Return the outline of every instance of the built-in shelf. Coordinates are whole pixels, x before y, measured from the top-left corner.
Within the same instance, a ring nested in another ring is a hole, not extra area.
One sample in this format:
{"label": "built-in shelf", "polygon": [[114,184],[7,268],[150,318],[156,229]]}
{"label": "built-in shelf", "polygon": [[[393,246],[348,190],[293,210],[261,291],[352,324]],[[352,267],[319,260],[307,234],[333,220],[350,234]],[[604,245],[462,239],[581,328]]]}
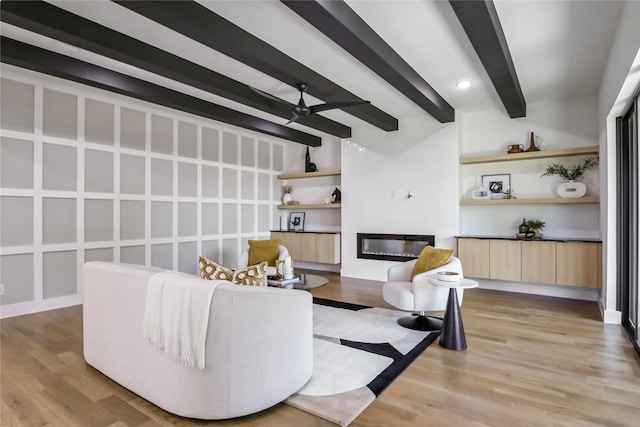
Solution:
{"label": "built-in shelf", "polygon": [[336,176],[341,175],[341,170],[324,170],[326,171],[321,171],[301,173],[293,173],[281,174],[276,177],[280,180],[294,179],[307,178],[319,177],[330,176]]}
{"label": "built-in shelf", "polygon": [[315,209],[337,209],[341,208],[341,203],[332,203],[330,204],[300,204],[278,205],[278,209],[284,210]]}
{"label": "built-in shelf", "polygon": [[506,199],[481,200],[465,199],[460,200],[460,205],[505,205],[514,204],[512,205],[521,204],[586,204],[599,203],[599,196],[587,196],[589,197],[573,198],[561,198],[557,197],[545,198],[528,198]]}
{"label": "built-in shelf", "polygon": [[547,150],[532,152],[526,152],[509,154],[485,156],[460,158],[460,164],[473,164],[497,162],[512,161],[531,159],[535,159],[555,157],[570,156],[593,154],[597,154],[599,151],[599,146],[589,146],[587,147],[573,148],[569,149]]}

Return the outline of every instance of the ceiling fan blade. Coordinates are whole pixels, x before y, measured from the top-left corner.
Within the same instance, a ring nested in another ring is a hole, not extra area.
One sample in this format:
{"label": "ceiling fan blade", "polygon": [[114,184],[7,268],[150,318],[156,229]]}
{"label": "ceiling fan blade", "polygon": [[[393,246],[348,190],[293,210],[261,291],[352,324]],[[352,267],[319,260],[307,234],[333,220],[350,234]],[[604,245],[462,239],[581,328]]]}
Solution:
{"label": "ceiling fan blade", "polygon": [[262,96],[277,102],[283,103],[289,105],[294,105],[289,102],[282,99],[276,97],[268,93],[251,86],[249,86],[251,90]]}
{"label": "ceiling fan blade", "polygon": [[359,105],[368,104],[370,103],[370,101],[366,101],[361,101],[339,102],[335,102],[315,105],[309,107],[312,113],[317,113],[317,112],[329,110],[338,108],[342,108]]}
{"label": "ceiling fan blade", "polygon": [[299,115],[295,113],[295,110],[293,113],[293,117],[286,123],[284,124],[287,125],[291,123],[296,122],[300,117]]}

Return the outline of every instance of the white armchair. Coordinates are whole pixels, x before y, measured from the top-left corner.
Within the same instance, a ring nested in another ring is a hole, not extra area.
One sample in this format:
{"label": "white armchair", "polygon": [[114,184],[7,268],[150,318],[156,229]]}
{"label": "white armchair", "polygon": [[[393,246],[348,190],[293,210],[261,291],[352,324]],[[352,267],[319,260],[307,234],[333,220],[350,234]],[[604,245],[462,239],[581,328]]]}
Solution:
{"label": "white armchair", "polygon": [[[237,268],[244,268],[248,266],[249,254],[248,249],[243,252],[238,259],[238,263]],[[284,260],[289,254],[288,250],[284,245],[279,245],[279,249],[278,260]],[[275,266],[267,266],[267,275],[275,275],[277,274]]]}
{"label": "white armchair", "polygon": [[[424,312],[439,311],[444,311],[448,302],[449,289],[432,285],[428,282],[429,277],[440,271],[451,271],[459,273],[463,277],[462,265],[459,259],[452,256],[448,263],[435,269],[415,275],[411,281],[411,274],[416,260],[409,261],[389,268],[388,273],[388,282],[383,285],[383,297],[386,302],[401,310],[417,312],[418,314],[398,319],[399,324],[410,329],[426,331],[442,329],[442,320],[426,316]],[[462,304],[464,289],[456,289],[459,303]]]}

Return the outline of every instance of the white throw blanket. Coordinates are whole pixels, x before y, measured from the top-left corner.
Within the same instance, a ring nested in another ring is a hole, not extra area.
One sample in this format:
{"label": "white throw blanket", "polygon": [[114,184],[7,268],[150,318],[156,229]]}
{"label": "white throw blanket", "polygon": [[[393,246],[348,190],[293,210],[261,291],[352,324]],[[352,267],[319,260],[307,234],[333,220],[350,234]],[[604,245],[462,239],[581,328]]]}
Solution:
{"label": "white throw blanket", "polygon": [[218,282],[214,281],[196,280],[191,276],[170,272],[161,272],[150,277],[148,289],[143,329],[145,340],[162,350],[188,367],[205,368],[205,347],[210,308],[213,294]]}

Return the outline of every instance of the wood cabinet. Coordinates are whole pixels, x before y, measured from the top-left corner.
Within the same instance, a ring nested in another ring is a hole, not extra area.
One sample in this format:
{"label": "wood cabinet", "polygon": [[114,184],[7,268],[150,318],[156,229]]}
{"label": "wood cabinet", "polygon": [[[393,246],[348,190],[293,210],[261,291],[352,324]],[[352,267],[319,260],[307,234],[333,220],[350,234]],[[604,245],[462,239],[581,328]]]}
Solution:
{"label": "wood cabinet", "polygon": [[601,242],[531,241],[503,239],[481,239],[469,237],[470,238],[458,238],[458,256],[461,260],[465,276],[479,278],[549,284],[593,288],[600,288],[602,271],[601,260]]}
{"label": "wood cabinet", "polygon": [[556,284],[556,242],[536,241],[528,241],[522,243],[522,251],[521,255],[522,267],[522,272],[521,281],[526,282],[552,284]]}
{"label": "wood cabinet", "polygon": [[517,281],[521,280],[521,241],[497,240],[491,240],[489,250],[489,270],[491,279]]}
{"label": "wood cabinet", "polygon": [[271,239],[281,239],[282,245],[286,246],[292,258],[297,261],[332,264],[339,264],[341,258],[340,247],[340,233],[291,232],[277,232],[271,232]]}
{"label": "wood cabinet", "polygon": [[464,238],[466,239],[458,239],[458,247],[457,251],[458,257],[463,263],[464,276],[483,278],[489,278],[489,246],[490,240],[484,239]]}
{"label": "wood cabinet", "polygon": [[557,284],[595,288],[599,288],[601,283],[600,270],[601,260],[599,257],[599,245],[581,242],[558,242],[556,247],[557,249]]}

